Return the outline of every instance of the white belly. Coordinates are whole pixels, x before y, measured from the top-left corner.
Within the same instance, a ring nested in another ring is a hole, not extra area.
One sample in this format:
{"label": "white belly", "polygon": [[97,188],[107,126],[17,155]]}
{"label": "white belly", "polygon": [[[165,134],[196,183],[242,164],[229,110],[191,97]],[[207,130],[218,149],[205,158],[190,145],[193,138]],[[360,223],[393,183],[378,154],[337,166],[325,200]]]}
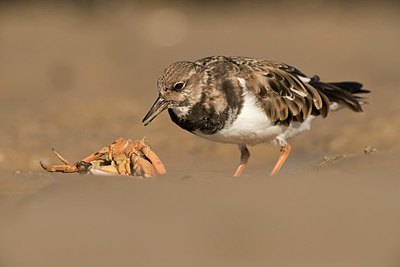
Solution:
{"label": "white belly", "polygon": [[199,131],[195,131],[194,134],[209,140],[223,143],[244,144],[253,145],[261,143],[271,143],[278,145],[285,145],[287,139],[293,137],[302,132],[309,130],[311,121],[316,117],[311,116],[302,123],[298,122],[292,122],[289,126],[275,125],[269,121],[265,112],[257,106],[255,96],[248,92],[246,87],[243,88],[244,94],[244,102],[241,112],[233,123],[226,125],[223,129],[212,135],[205,135]]}

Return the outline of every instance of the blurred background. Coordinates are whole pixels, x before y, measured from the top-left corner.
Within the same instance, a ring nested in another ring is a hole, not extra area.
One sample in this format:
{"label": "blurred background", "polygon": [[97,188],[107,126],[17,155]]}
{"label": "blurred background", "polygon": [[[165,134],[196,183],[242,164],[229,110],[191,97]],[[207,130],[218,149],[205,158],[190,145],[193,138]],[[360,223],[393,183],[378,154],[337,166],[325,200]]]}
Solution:
{"label": "blurred background", "polygon": [[[396,1],[150,1],[31,1],[0,1],[0,266],[308,266],[399,266],[400,224],[398,165],[400,158],[399,68],[400,64],[400,4]],[[313,121],[310,131],[291,140],[293,150],[278,176],[273,178],[267,176],[278,156],[279,148],[266,145],[250,146],[251,158],[241,180],[230,177],[240,159],[237,146],[209,142],[184,131],[171,122],[166,111],[145,128],[140,122],[157,97],[156,81],[161,71],[174,61],[199,59],[210,55],[245,56],[280,61],[295,66],[308,75],[318,74],[323,81],[359,81],[372,92],[362,114],[344,110]],[[38,162],[59,163],[51,151],[52,146],[73,163],[120,137],[139,139],[145,135],[168,169],[167,174],[152,180],[121,177],[98,177],[44,173]],[[319,171],[301,170],[323,156],[347,155],[357,152]],[[363,156],[362,151],[367,144],[377,148],[377,153]]]}
{"label": "blurred background", "polygon": [[[251,1],[76,1],[0,1],[0,169],[40,171],[39,160],[54,161],[50,148],[54,147],[71,161],[75,161],[110,143],[118,137],[140,138],[145,135],[167,165],[174,166],[185,160],[189,168],[198,166],[199,161],[208,165],[215,161],[227,160],[227,169],[233,169],[240,157],[236,146],[208,142],[183,131],[171,122],[166,112],[145,128],[140,122],[157,96],[156,81],[161,71],[174,61],[197,59],[212,55],[238,55],[275,60],[294,65],[308,75],[318,74],[323,81],[358,81],[373,92],[369,96],[371,104],[364,107],[365,114],[358,114],[345,110],[314,121],[311,132],[303,134],[292,141],[294,155],[311,159],[324,154],[357,151],[370,144],[382,150],[400,149],[400,122],[398,101],[400,94],[398,89],[400,57],[398,51],[400,40],[400,5],[395,1]],[[279,148],[263,145],[251,148],[252,155],[251,164],[274,163]]]}

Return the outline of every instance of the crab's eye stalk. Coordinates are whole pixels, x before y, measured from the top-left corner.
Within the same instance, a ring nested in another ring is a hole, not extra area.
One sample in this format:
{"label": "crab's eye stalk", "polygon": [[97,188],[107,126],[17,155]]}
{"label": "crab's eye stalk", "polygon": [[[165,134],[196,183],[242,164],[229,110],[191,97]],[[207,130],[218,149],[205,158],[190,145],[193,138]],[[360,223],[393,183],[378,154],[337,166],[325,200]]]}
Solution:
{"label": "crab's eye stalk", "polygon": [[177,82],[176,84],[175,82],[174,89],[175,90],[180,90],[184,88],[185,84],[184,82]]}

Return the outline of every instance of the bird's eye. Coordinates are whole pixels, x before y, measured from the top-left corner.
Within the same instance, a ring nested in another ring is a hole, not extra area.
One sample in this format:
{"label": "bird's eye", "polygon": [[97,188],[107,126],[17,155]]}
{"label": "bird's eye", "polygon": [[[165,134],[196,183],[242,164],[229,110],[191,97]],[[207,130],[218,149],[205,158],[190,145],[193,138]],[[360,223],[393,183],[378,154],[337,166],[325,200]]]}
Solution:
{"label": "bird's eye", "polygon": [[179,90],[183,88],[185,85],[185,83],[183,82],[177,82],[174,86],[174,88],[175,90]]}

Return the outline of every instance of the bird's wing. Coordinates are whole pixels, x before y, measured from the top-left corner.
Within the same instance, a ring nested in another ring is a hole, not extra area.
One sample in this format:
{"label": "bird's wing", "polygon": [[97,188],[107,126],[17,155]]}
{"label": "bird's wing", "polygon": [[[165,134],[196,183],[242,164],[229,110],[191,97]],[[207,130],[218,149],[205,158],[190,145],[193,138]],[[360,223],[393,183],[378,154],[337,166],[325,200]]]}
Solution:
{"label": "bird's wing", "polygon": [[318,79],[318,77],[313,78],[309,78],[305,75],[295,68],[285,64],[268,61],[250,60],[240,58],[235,61],[239,64],[240,72],[235,75],[242,75],[246,82],[246,86],[250,92],[254,94],[260,106],[272,122],[279,124],[288,124],[292,121],[303,121],[312,114],[326,116],[329,111],[330,103],[328,97],[308,83],[313,79]]}
{"label": "bird's wing", "polygon": [[362,111],[361,106],[360,97],[354,94],[367,93],[370,91],[362,89],[362,84],[355,82],[328,83],[320,82],[318,76],[308,77],[296,68],[286,64],[265,60],[242,57],[234,57],[214,56],[205,58],[195,61],[195,63],[203,67],[217,80],[232,80],[236,78],[244,79],[245,84],[241,85],[246,87],[248,91],[255,96],[258,104],[265,112],[270,121],[274,123],[287,125],[294,121],[302,122],[311,115],[326,117],[329,111],[331,103],[337,103],[358,112]]}

